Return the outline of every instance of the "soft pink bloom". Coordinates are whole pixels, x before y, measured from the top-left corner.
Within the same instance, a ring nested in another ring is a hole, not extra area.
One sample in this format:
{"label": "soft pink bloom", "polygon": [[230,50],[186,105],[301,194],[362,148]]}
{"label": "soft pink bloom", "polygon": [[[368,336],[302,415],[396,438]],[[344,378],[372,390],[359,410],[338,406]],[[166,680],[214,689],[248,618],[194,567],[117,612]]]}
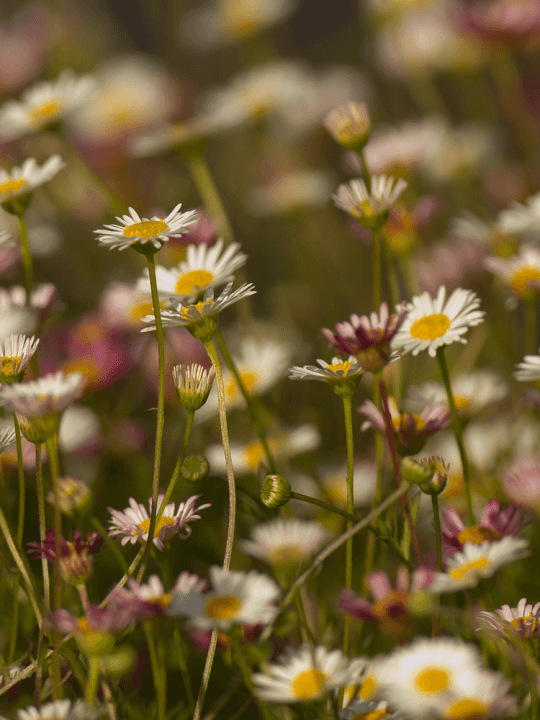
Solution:
{"label": "soft pink bloom", "polygon": [[[42,283],[37,286],[31,294],[31,306],[36,312],[37,316],[40,321],[44,320],[56,305],[58,300],[56,288],[52,283]],[[24,308],[26,305],[26,291],[24,287],[20,286],[13,286],[8,289],[4,288],[0,288],[0,307],[6,308],[11,307],[19,307]]]}
{"label": "soft pink bloom", "polygon": [[511,632],[510,628],[523,638],[530,638],[540,634],[540,601],[534,605],[528,604],[526,598],[522,598],[518,603],[517,607],[513,608],[508,605],[504,605],[494,613],[485,611],[479,612],[477,616],[482,625],[503,635],[507,635]]}
{"label": "soft pink bloom", "polygon": [[15,93],[36,76],[43,66],[50,39],[50,26],[46,10],[41,2],[22,4],[22,9],[10,22],[0,25],[0,91],[2,95]]}
{"label": "soft pink bloom", "polygon": [[90,632],[100,633],[119,632],[124,629],[132,622],[133,618],[131,611],[123,609],[116,608],[109,605],[105,608],[101,608],[97,605],[91,605],[88,609],[84,618],[77,619],[66,610],[62,609],[53,613],[53,622],[60,632],[65,634],[72,633],[76,636],[83,637]]}
{"label": "soft pink bloom", "polygon": [[190,225],[186,233],[177,237],[171,237],[169,243],[176,243],[183,246],[191,244],[199,245],[200,244],[213,245],[216,241],[218,237],[218,231],[216,225],[206,213],[201,209],[197,207],[197,218],[195,222]]}
{"label": "soft pink bloom", "polygon": [[449,291],[461,286],[466,285],[471,278],[482,270],[482,261],[489,250],[480,244],[461,238],[456,238],[446,241],[435,243],[421,253],[418,257],[415,264],[417,278],[421,291],[427,291],[434,296],[441,285],[445,285]]}
{"label": "soft pink bloom", "polygon": [[472,542],[479,545],[483,542],[499,540],[502,536],[518,535],[523,527],[523,512],[512,504],[501,510],[499,500],[492,499],[486,503],[478,526],[466,527],[459,515],[453,508],[445,508],[442,514],[441,533],[445,551],[449,554],[462,550],[464,542]]}
{"label": "soft pink bloom", "polygon": [[485,42],[509,45],[517,45],[519,49],[537,47],[540,40],[540,5],[537,0],[496,0],[492,2],[476,2],[472,4],[463,3],[460,8],[461,15],[459,19],[463,29],[479,37]]}
{"label": "soft pink bloom", "polygon": [[522,458],[508,468],[505,473],[503,478],[503,482],[505,490],[510,499],[519,507],[537,510],[540,509],[540,458],[532,456]]}
{"label": "soft pink bloom", "polygon": [[408,570],[405,566],[400,566],[397,571],[395,588],[393,588],[386,572],[382,571],[374,572],[364,578],[374,599],[371,603],[362,598],[352,591],[347,589],[342,591],[338,605],[339,609],[356,618],[378,623],[386,634],[399,637],[405,633],[409,626],[408,605],[412,596],[417,592],[428,586],[433,579],[434,573],[423,567],[417,569],[411,577]]}
{"label": "soft pink bloom", "polygon": [[147,618],[165,615],[172,599],[177,593],[188,594],[193,591],[202,592],[207,588],[208,583],[197,575],[184,571],[179,576],[173,588],[168,593],[157,575],[150,576],[147,583],[143,585],[131,579],[128,583],[129,589],[119,588],[111,594],[111,603],[117,607],[131,612],[134,617],[141,618]]}

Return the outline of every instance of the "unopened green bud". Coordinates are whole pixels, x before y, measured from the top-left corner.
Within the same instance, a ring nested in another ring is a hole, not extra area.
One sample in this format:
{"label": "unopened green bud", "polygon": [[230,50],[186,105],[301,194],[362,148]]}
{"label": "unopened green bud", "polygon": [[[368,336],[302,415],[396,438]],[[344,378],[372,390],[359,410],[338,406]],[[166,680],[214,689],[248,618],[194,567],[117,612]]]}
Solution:
{"label": "unopened green bud", "polygon": [[449,469],[449,464],[445,464],[443,458],[435,456],[421,460],[421,464],[426,467],[429,468],[431,476],[429,482],[421,488],[424,493],[432,495],[439,495],[446,487]]}
{"label": "unopened green bud", "polygon": [[286,504],[290,498],[291,494],[291,488],[289,482],[284,478],[278,475],[268,475],[265,480],[261,492],[261,498],[263,502],[267,507],[272,508],[280,507]]}
{"label": "unopened green bud", "polygon": [[409,456],[402,459],[400,464],[402,477],[408,484],[416,484],[422,487],[430,481],[433,473],[429,467],[418,462]]}
{"label": "unopened green bud", "polygon": [[432,614],[434,602],[434,597],[424,590],[420,590],[410,597],[407,607],[408,611],[411,615],[424,616]]}
{"label": "unopened green bud", "polygon": [[109,655],[113,650],[115,641],[114,636],[107,632],[89,630],[83,633],[76,633],[75,638],[82,652],[87,655],[94,656],[100,656]]}
{"label": "unopened green bud", "polygon": [[195,411],[202,407],[206,402],[210,393],[215,375],[214,368],[207,369],[197,363],[190,365],[178,365],[173,368],[173,375],[176,391],[181,404],[188,410]]}
{"label": "unopened green bud", "polygon": [[124,645],[115,650],[112,654],[106,655],[101,659],[107,674],[116,677],[121,677],[131,672],[135,666],[137,659],[137,652],[132,646]]}
{"label": "unopened green bud", "polygon": [[20,414],[16,414],[19,424],[22,433],[27,440],[35,444],[42,444],[58,430],[60,422],[60,414],[56,413],[52,413],[45,416],[28,417]]}
{"label": "unopened green bud", "polygon": [[186,457],[181,467],[181,474],[183,478],[191,482],[195,482],[203,480],[208,476],[210,468],[209,462],[205,456],[200,454],[196,454]]}
{"label": "unopened green bud", "polygon": [[81,552],[72,552],[68,555],[61,555],[58,563],[61,576],[66,582],[75,585],[84,585],[91,576],[93,568],[93,557],[88,551],[84,550]]}

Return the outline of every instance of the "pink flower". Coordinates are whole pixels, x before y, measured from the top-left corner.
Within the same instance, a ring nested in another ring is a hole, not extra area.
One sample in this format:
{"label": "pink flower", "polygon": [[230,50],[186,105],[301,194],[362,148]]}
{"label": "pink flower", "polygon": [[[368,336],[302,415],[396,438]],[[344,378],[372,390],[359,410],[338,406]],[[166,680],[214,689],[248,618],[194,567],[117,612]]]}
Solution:
{"label": "pink flower", "polygon": [[461,550],[465,542],[480,544],[483,542],[499,540],[502,536],[518,535],[523,526],[523,512],[513,505],[509,505],[501,511],[499,500],[491,499],[485,506],[482,513],[479,526],[466,527],[457,512],[452,508],[446,508],[443,513],[441,528],[442,537],[445,550],[449,555]]}
{"label": "pink flower", "polygon": [[128,581],[129,589],[119,588],[112,593],[110,602],[117,607],[131,613],[133,617],[142,618],[148,618],[166,615],[173,596],[179,593],[187,595],[190,591],[203,592],[209,585],[197,575],[184,571],[179,576],[173,588],[168,593],[157,575],[150,576],[147,583],[142,585],[133,580]]}
{"label": "pink flower", "polygon": [[492,2],[479,2],[462,5],[460,21],[464,29],[476,35],[486,42],[495,44],[516,45],[530,47],[536,47],[540,39],[540,6],[537,0],[496,0]]}
{"label": "pink flower", "polygon": [[527,639],[540,634],[540,602],[536,603],[533,608],[532,604],[527,604],[526,598],[522,598],[518,603],[517,607],[511,609],[509,605],[504,605],[494,613],[485,611],[479,612],[477,616],[482,625],[499,633],[505,635],[515,632],[523,638]]}
{"label": "pink flower", "polygon": [[506,493],[515,504],[520,507],[536,510],[540,509],[540,458],[536,457],[524,457],[505,471],[503,482]]}

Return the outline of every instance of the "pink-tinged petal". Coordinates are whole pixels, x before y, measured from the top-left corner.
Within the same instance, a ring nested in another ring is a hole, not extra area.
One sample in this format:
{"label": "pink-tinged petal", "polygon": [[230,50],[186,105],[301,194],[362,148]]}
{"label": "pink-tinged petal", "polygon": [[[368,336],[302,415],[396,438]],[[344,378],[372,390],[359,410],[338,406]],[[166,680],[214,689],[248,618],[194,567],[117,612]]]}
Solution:
{"label": "pink-tinged petal", "polygon": [[365,578],[365,582],[369,588],[374,599],[378,601],[384,598],[392,592],[392,588],[386,572],[382,571],[378,571],[372,573]]}
{"label": "pink-tinged petal", "polygon": [[491,528],[495,527],[494,523],[497,521],[497,517],[500,512],[500,502],[496,499],[491,499],[485,506],[482,513],[480,523],[482,527]]}
{"label": "pink-tinged petal", "polygon": [[410,592],[412,594],[430,586],[434,579],[436,574],[435,571],[423,567],[419,567],[413,574]]}
{"label": "pink-tinged petal", "polygon": [[442,524],[443,536],[447,533],[452,536],[461,534],[460,533],[466,528],[462,520],[456,511],[452,508],[446,508],[443,512]]}
{"label": "pink-tinged petal", "polygon": [[378,620],[377,616],[373,611],[370,603],[356,595],[353,591],[346,589],[342,591],[338,604],[338,609],[356,618],[361,619],[368,620],[376,622]]}
{"label": "pink-tinged petal", "polygon": [[410,575],[408,570],[406,566],[401,565],[398,568],[396,576],[396,589],[403,592],[407,592],[409,588],[410,579]]}

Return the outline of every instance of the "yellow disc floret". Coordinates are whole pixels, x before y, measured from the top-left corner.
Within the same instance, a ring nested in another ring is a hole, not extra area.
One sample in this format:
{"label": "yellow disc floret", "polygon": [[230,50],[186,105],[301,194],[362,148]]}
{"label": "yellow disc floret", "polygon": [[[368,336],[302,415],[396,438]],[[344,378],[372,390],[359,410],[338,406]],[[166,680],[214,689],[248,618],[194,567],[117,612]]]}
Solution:
{"label": "yellow disc floret", "polygon": [[155,237],[168,229],[167,223],[161,220],[146,220],[129,225],[124,228],[123,233],[124,237],[140,237],[146,239]]}
{"label": "yellow disc floret", "polygon": [[411,336],[420,340],[433,340],[443,336],[447,332],[450,327],[450,320],[446,314],[440,313],[433,313],[435,314],[425,316],[417,320],[411,325],[410,332]]}
{"label": "yellow disc floret", "polygon": [[321,691],[327,678],[327,674],[314,668],[311,668],[297,675],[292,685],[292,690],[295,696],[304,699],[309,699],[317,696]]}

